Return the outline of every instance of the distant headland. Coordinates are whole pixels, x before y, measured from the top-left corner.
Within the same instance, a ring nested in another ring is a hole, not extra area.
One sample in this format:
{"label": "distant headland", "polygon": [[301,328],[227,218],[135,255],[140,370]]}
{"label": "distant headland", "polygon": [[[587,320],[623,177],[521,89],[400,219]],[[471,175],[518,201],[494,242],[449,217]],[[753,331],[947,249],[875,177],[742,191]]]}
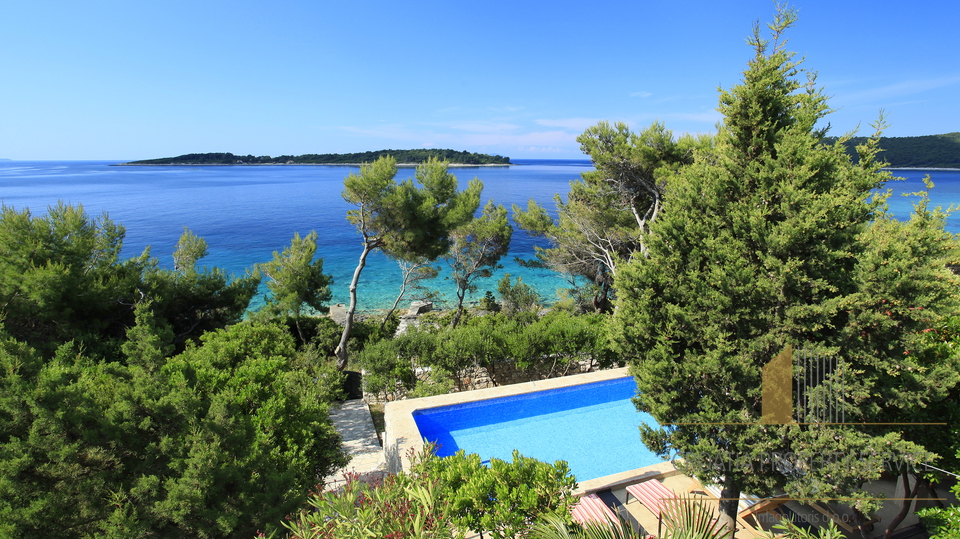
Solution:
{"label": "distant headland", "polygon": [[[879,159],[887,162],[890,168],[940,168],[953,169],[960,168],[960,131],[944,134],[907,137],[880,137],[879,146],[883,151],[879,154]],[[858,159],[855,146],[868,140],[864,137],[854,137],[847,141],[845,145],[848,153],[856,163]],[[836,137],[830,137],[825,142],[832,143],[836,141]]]}
{"label": "distant headland", "polygon": [[165,158],[135,161],[119,164],[132,166],[153,165],[179,165],[183,166],[200,165],[354,165],[376,161],[380,157],[388,155],[393,156],[400,165],[415,165],[426,161],[430,158],[437,158],[448,162],[453,166],[506,166],[512,164],[509,157],[443,149],[414,149],[412,150],[384,150],[342,154],[306,154],[297,156],[285,155],[274,157],[269,156],[237,155],[230,153],[197,153]]}

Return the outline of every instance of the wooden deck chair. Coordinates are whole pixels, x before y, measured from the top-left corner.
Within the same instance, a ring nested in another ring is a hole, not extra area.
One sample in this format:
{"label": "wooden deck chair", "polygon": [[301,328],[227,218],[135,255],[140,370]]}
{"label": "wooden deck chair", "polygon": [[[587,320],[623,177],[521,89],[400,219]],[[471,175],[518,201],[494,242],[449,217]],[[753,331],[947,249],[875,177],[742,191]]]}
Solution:
{"label": "wooden deck chair", "polygon": [[824,505],[818,502],[810,501],[806,501],[805,504],[828,518],[838,525],[838,527],[850,533],[854,532],[855,528],[845,521],[827,505]]}
{"label": "wooden deck chair", "polygon": [[[780,496],[769,498],[760,498],[754,495],[742,492],[738,504],[737,522],[740,526],[751,529],[759,529],[760,524],[757,515],[773,511],[789,500],[788,496]],[[718,501],[721,497],[722,489],[719,485],[713,484],[704,485],[694,478],[694,482],[689,491],[692,493],[699,492],[712,499]],[[752,516],[757,525],[753,525],[745,519]]]}

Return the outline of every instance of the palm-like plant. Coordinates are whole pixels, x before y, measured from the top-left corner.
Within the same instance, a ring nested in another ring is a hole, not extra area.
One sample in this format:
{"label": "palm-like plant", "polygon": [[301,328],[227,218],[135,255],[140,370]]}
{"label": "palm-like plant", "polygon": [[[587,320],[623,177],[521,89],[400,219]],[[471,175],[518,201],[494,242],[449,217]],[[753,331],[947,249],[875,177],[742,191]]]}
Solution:
{"label": "palm-like plant", "polygon": [[732,539],[732,532],[722,524],[712,510],[701,500],[692,496],[682,496],[665,501],[661,516],[665,531],[661,539]]}
{"label": "palm-like plant", "polygon": [[649,537],[642,532],[633,530],[630,524],[622,518],[606,523],[591,521],[583,525],[575,524],[570,524],[561,516],[554,514],[546,514],[531,528],[528,538],[533,539],[645,539]]}
{"label": "palm-like plant", "polygon": [[[660,539],[731,539],[731,534],[719,521],[714,513],[700,499],[691,496],[665,500],[664,508],[661,514],[665,531]],[[592,521],[582,525],[568,524],[568,520],[556,514],[548,514],[543,517],[530,529],[530,539],[648,539],[653,537],[640,530],[634,530],[628,521],[619,517],[615,520],[605,523]]]}

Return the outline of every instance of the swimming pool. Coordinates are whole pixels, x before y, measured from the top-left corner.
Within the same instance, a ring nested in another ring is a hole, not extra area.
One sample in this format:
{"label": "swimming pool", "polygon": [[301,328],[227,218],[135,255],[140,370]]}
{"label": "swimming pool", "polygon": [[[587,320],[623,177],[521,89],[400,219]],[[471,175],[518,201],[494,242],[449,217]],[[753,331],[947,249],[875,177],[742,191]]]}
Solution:
{"label": "swimming pool", "polygon": [[630,376],[495,398],[413,410],[413,418],[422,438],[439,443],[438,455],[448,456],[461,449],[471,453],[478,453],[484,461],[494,457],[511,461],[513,449],[517,449],[524,455],[544,461],[566,460],[579,482],[664,462],[644,446],[640,440],[638,428],[641,423],[656,425],[652,417],[637,411],[630,399],[636,394],[636,383]]}

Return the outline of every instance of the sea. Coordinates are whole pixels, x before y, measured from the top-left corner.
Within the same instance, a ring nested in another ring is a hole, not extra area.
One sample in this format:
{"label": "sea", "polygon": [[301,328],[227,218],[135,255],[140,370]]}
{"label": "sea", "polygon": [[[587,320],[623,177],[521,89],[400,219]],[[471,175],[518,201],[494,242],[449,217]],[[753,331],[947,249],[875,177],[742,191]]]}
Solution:
{"label": "sea", "polygon": [[[209,254],[199,264],[241,275],[288,245],[295,232],[303,236],[316,229],[318,236],[318,256],[323,258],[324,272],[333,276],[333,303],[349,303],[348,286],[362,249],[361,237],[345,217],[350,205],[341,198],[343,178],[360,170],[355,166],[293,165],[271,166],[115,166],[123,161],[0,161],[0,203],[39,216],[56,203],[81,204],[91,217],[106,214],[126,229],[123,251],[125,257],[138,256],[147,247],[162,267],[173,267],[172,252],[185,227],[207,240]],[[512,167],[451,167],[462,187],[475,176],[485,184],[481,205],[491,198],[496,204],[526,206],[531,198],[555,213],[555,196],[566,196],[570,183],[592,168],[590,160],[515,160]],[[563,277],[551,271],[523,266],[519,261],[534,259],[536,246],[547,247],[547,242],[515,228],[510,251],[493,277],[478,282],[477,292],[466,299],[475,303],[488,291],[496,292],[497,282],[507,273],[538,289],[546,305],[558,300],[558,291],[571,286]],[[922,178],[928,173],[936,186],[929,192],[933,205],[960,204],[960,170],[899,170],[892,171],[904,180],[891,182],[890,211],[899,218],[908,218],[915,198],[900,195],[925,190]],[[373,311],[391,307],[399,291],[402,276],[396,262],[378,252],[371,254],[358,286],[358,310]],[[427,285],[440,294],[439,307],[450,306],[456,289],[442,260],[441,274]],[[949,231],[960,234],[960,217],[951,217],[946,225]],[[412,177],[413,168],[401,168],[397,179]],[[262,305],[265,287],[250,307]]]}

